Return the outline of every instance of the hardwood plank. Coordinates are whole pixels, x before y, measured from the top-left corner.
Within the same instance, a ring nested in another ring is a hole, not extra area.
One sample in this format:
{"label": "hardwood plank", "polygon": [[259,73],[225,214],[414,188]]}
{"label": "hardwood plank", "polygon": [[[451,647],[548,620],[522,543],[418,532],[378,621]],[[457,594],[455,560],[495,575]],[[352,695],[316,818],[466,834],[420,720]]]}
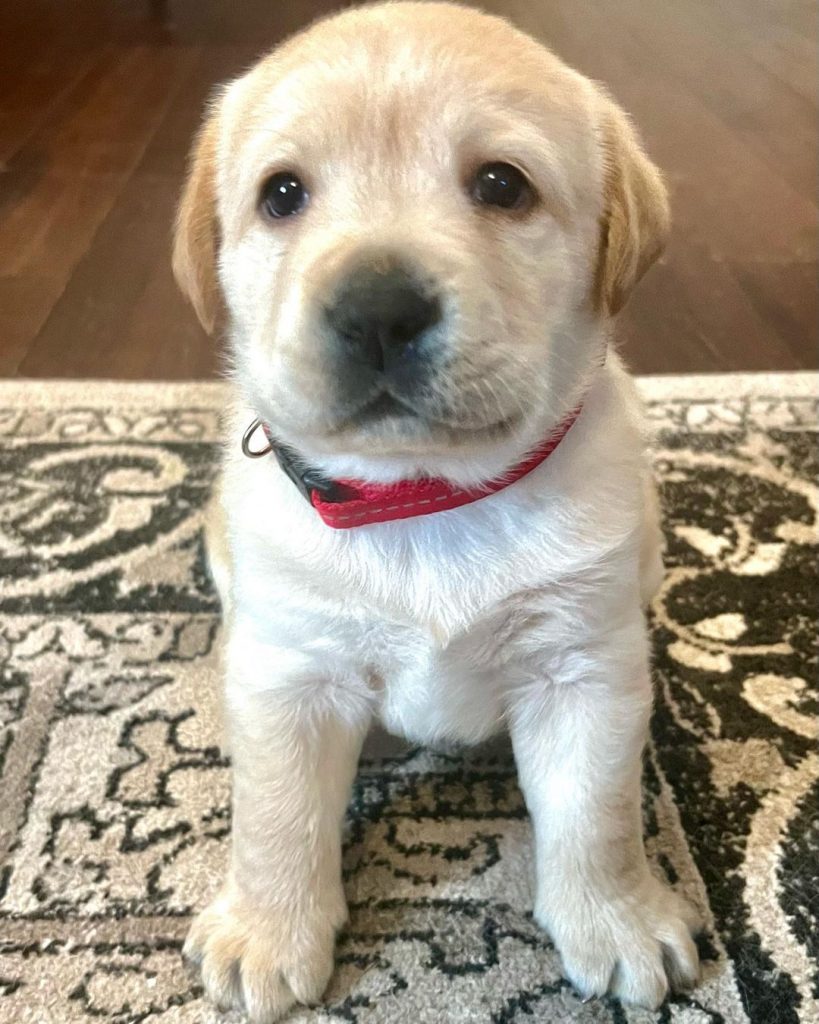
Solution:
{"label": "hardwood plank", "polygon": [[777,334],[787,347],[794,367],[805,365],[819,366],[819,304],[817,300],[817,282],[819,278],[819,263],[813,261],[783,265],[737,262],[732,267],[733,275],[757,312],[758,316],[776,329]]}
{"label": "hardwood plank", "polygon": [[[660,33],[647,15],[646,6],[630,0],[627,15],[633,41],[646,52],[650,50],[655,64],[661,66],[663,76],[671,85],[690,92],[732,134],[815,207],[817,175],[817,152],[815,144],[816,97],[806,98],[795,92],[763,64],[756,67],[748,52],[746,39],[747,19],[741,20],[717,5],[700,3],[670,5],[662,10],[665,32]],[[723,41],[728,35],[733,37],[734,45],[726,48]],[[647,13],[656,14],[657,8],[652,6]]]}
{"label": "hardwood plank", "polygon": [[[189,141],[197,128],[214,73],[233,68],[239,58],[235,49],[197,54],[184,84],[184,98],[168,106],[148,145],[95,236],[93,246],[83,257],[19,367],[20,374],[40,376],[59,364],[59,376],[101,376],[166,378],[170,379],[212,375],[218,366],[217,347],[199,328],[170,276],[171,229],[179,187],[183,177]],[[82,337],[83,343],[66,351],[64,338]]]}
{"label": "hardwood plank", "polygon": [[668,256],[646,276],[625,311],[618,332],[628,362],[635,368],[652,367],[651,372],[688,372],[692,366],[703,372],[730,371],[739,363],[748,371],[776,368],[784,371],[803,367],[802,342],[792,346],[780,333],[781,322],[775,322],[769,312],[754,301],[753,289],[759,279],[748,275],[746,287],[739,281],[731,264],[712,260],[694,245],[672,244]]}
{"label": "hardwood plank", "polygon": [[[190,51],[175,56],[138,47],[126,54],[108,52],[88,77],[70,115],[36,133],[32,140],[15,156],[0,184],[0,305],[5,311],[1,372],[14,372],[66,287],[82,256],[92,247],[96,231],[114,205],[154,131],[155,121],[171,102],[190,65]],[[125,249],[117,258],[126,267],[131,267]],[[22,290],[26,302],[16,307]]]}

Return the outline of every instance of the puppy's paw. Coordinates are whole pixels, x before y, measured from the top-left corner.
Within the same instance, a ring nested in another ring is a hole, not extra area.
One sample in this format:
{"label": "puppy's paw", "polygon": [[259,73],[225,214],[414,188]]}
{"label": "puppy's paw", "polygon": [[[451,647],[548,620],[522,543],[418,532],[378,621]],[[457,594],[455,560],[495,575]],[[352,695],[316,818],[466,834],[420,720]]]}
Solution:
{"label": "puppy's paw", "polygon": [[251,1024],[272,1024],[296,1003],[318,1002],[333,971],[334,926],[329,919],[306,925],[304,915],[283,913],[271,914],[249,907],[234,896],[221,895],[194,920],[183,949],[184,958],[200,968],[202,980],[208,998],[221,1010],[237,1009],[246,1013]]}
{"label": "puppy's paw", "polygon": [[699,976],[699,958],[692,936],[700,927],[695,912],[670,889],[652,878],[626,899],[606,900],[588,893],[572,907],[552,908],[550,912],[535,915],[551,934],[561,955],[566,975],[581,995],[588,998],[611,993],[627,1004],[656,1009],[671,991],[688,991],[696,986]]}

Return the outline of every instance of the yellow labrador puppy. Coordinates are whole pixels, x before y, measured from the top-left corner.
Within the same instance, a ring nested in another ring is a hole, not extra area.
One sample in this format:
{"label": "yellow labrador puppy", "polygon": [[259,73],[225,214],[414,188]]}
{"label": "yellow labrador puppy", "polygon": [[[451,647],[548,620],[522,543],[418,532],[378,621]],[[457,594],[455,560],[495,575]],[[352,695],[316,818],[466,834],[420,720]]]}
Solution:
{"label": "yellow labrador puppy", "polygon": [[534,828],[537,868],[535,914],[559,949],[567,976],[584,996],[612,992],[627,1002],[655,1007],[672,987],[690,987],[698,976],[690,910],[649,871],[641,839],[640,774],[652,696],[643,604],[660,578],[660,541],[634,387],[609,344],[612,318],[662,248],[669,223],[665,189],[624,114],[602,90],[504,21],[446,3],[391,3],[347,11],[300,34],[218,93],[196,144],[178,218],[174,258],[176,276],[207,329],[223,323],[229,338],[235,403],[210,553],[226,616],[226,702],[233,770],[233,840],[230,872],[220,896],[195,921],[185,947],[217,1005],[245,1008],[252,1022],[272,1022],[295,1002],[319,999],[333,968],[334,935],[347,915],[340,871],[341,825],[363,738],[374,716],[412,741],[478,741],[507,726]]}

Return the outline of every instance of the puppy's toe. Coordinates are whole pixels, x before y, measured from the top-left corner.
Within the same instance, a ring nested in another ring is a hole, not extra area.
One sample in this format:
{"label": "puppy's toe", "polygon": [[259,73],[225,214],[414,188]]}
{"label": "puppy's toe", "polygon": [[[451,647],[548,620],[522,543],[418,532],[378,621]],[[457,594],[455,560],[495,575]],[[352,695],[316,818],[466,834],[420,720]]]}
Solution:
{"label": "puppy's toe", "polygon": [[609,992],[610,982],[616,966],[616,960],[612,951],[598,949],[576,949],[573,954],[566,949],[562,955],[564,972],[583,1001],[588,1002]]}
{"label": "puppy's toe", "polygon": [[700,976],[699,958],[695,944],[690,935],[686,934],[673,944],[662,943],[662,960],[664,969],[672,991],[682,993],[691,991],[697,986]]}
{"label": "puppy's toe", "polygon": [[619,961],[612,976],[610,991],[625,1004],[641,1006],[653,1010],[660,1006],[668,994],[669,984],[663,967],[659,950],[656,946],[653,950],[635,948]]}

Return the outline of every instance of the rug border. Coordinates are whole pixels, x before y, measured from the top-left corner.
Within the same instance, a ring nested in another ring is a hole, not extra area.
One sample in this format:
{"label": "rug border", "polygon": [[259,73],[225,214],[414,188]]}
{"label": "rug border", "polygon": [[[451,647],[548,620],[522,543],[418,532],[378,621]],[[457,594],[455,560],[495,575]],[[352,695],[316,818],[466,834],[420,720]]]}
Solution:
{"label": "rug border", "polygon": [[[104,379],[51,379],[13,378],[0,380],[0,404],[16,406],[23,405],[51,408],[75,404],[83,408],[110,408],[112,403],[138,407],[159,408],[199,403],[211,408],[224,402],[229,384],[224,380],[153,381],[148,380],[128,381]],[[750,397],[791,398],[819,398],[819,371],[806,370],[790,372],[688,374],[636,377],[643,398],[652,401],[687,400],[733,400]]]}

